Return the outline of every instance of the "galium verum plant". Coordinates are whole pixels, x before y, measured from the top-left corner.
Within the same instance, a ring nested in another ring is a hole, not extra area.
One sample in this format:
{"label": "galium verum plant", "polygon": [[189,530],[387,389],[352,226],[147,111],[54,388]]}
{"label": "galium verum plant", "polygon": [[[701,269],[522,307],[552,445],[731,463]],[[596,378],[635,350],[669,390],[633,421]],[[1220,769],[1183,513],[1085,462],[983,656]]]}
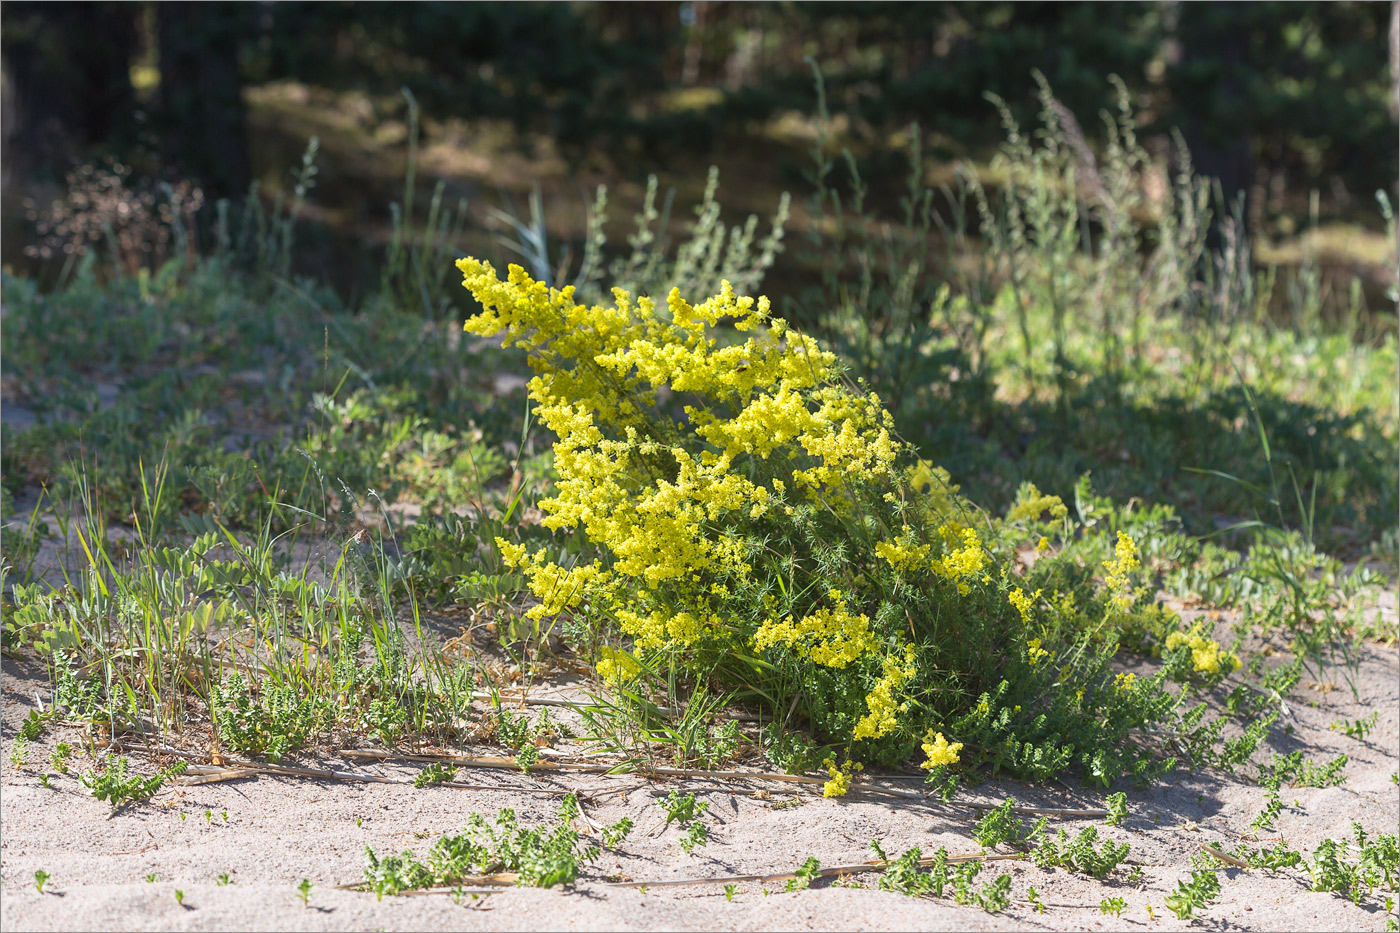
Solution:
{"label": "galium verum plant", "polygon": [[[573,288],[551,289],[513,264],[503,282],[490,264],[467,257],[457,264],[483,311],[466,321],[466,330],[526,349],[535,375],[528,387],[541,421],[556,434],[554,495],[540,502],[549,529],[582,529],[594,550],[555,561],[541,551],[498,539],[504,558],[526,575],[539,603],[528,612],[536,621],[565,612],[613,621],[638,658],[665,657],[695,678],[745,687],[785,706],[797,694],[819,740],[846,746],[847,766],[829,765],[836,794],[846,787],[854,761],[902,761],[922,742],[939,750],[925,766],[942,769],[957,763],[960,746],[942,735],[989,737],[1007,730],[1013,700],[1044,694],[1058,677],[1071,696],[1047,721],[1045,703],[1013,705],[1027,725],[1020,739],[1072,734],[1064,715],[1096,716],[1093,694],[1104,678],[1104,652],[1078,650],[1068,668],[1056,663],[1055,642],[1041,643],[1037,601],[1012,574],[1009,556],[990,551],[987,524],[949,483],[946,472],[922,462],[897,437],[879,398],[844,381],[836,356],[771,314],[768,299],[738,296],[726,280],[717,296],[693,305],[674,288],[662,304],[615,288],[611,305],[576,304]],[[1059,771],[1074,749],[1070,746],[1047,766]],[[1111,600],[1110,614],[1128,607]]]}

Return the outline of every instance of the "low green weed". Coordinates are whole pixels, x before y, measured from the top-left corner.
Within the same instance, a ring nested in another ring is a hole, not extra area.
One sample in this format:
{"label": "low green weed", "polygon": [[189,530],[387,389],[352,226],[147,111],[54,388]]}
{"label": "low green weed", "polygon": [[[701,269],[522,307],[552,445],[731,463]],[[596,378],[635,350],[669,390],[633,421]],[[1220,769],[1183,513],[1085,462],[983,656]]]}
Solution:
{"label": "low green weed", "polygon": [[1015,802],[1009,798],[996,808],[987,812],[977,823],[973,830],[973,836],[984,850],[990,850],[1003,843],[1016,845],[1024,842],[1027,836],[1024,824],[1014,812]]}
{"label": "low green weed", "polygon": [[91,790],[93,797],[110,802],[115,810],[128,803],[146,799],[156,793],[165,782],[185,771],[185,762],[180,762],[148,778],[129,772],[130,761],[124,756],[111,759],[103,771],[88,771],[79,776],[80,783]]}
{"label": "low green weed", "polygon": [[1273,754],[1269,765],[1261,766],[1259,780],[1268,787],[1272,782],[1298,787],[1327,787],[1340,785],[1346,780],[1342,770],[1350,759],[1343,753],[1333,760],[1319,764],[1304,760],[1301,750],[1283,755]]}
{"label": "low green weed", "polygon": [[1369,717],[1353,720],[1341,720],[1329,724],[1329,729],[1335,730],[1339,729],[1345,734],[1359,741],[1365,741],[1366,736],[1378,721],[1378,712],[1373,712]]}
{"label": "low green weed", "polygon": [[685,832],[680,842],[682,849],[689,854],[697,846],[705,846],[708,841],[708,829],[702,820],[709,807],[708,802],[697,800],[695,793],[682,795],[673,789],[666,798],[658,798],[656,802],[666,812],[666,825],[676,821]]}
{"label": "low green weed", "polygon": [[1275,871],[1302,866],[1305,861],[1301,853],[1290,848],[1281,838],[1269,849],[1254,849],[1242,843],[1229,854],[1248,863],[1252,867]]}
{"label": "low green weed", "polygon": [[310,901],[317,887],[309,881],[309,879],[303,878],[296,889],[296,895],[302,902],[304,907],[308,907]]}
{"label": "low green weed", "polygon": [[[895,859],[890,859],[878,840],[871,840],[871,847],[878,858],[886,863],[885,868],[877,882],[878,890],[897,892],[915,898],[931,892],[935,897],[942,897],[944,889],[951,883],[946,849],[940,847],[928,860],[923,860],[921,850],[918,846],[907,850]],[[928,861],[928,871],[921,870],[922,861]]]}
{"label": "low green weed", "polygon": [[1357,861],[1347,859],[1348,841],[1322,840],[1314,852],[1312,860],[1302,864],[1312,879],[1312,890],[1343,893],[1356,904],[1376,889],[1394,892],[1397,888],[1397,867],[1400,863],[1400,850],[1397,846],[1397,834],[1380,834],[1373,839],[1358,823],[1352,822],[1353,835],[1349,845],[1357,851]]}
{"label": "low green weed", "polygon": [[1117,792],[1109,795],[1106,799],[1108,814],[1105,818],[1105,825],[1112,826],[1121,826],[1128,813],[1126,792]]}
{"label": "low green weed", "polygon": [[459,768],[439,762],[434,762],[420,771],[412,783],[415,788],[422,788],[455,780]]}
{"label": "low green weed", "polygon": [[[972,903],[989,913],[997,913],[1010,906],[1010,890],[1012,879],[1011,873],[1001,873],[973,896]],[[979,863],[968,863],[974,865]]]}
{"label": "low green weed", "polygon": [[1120,917],[1127,906],[1126,900],[1121,897],[1114,896],[1102,899],[1099,906],[1101,913],[1106,916]]}
{"label": "low green weed", "polygon": [[1010,903],[1009,895],[1011,880],[1010,873],[1003,873],[977,891],[971,886],[983,867],[980,861],[969,861],[954,866],[949,863],[947,850],[941,847],[928,859],[923,858],[920,847],[908,849],[896,859],[890,860],[879,841],[873,838],[870,845],[878,858],[886,863],[877,884],[878,890],[898,892],[911,897],[920,897],[928,894],[941,898],[946,890],[950,890],[953,898],[959,905],[974,905],[993,913],[1006,909]]}
{"label": "low green weed", "polygon": [[285,754],[303,748],[329,725],[330,717],[325,700],[299,694],[289,687],[265,685],[255,699],[243,673],[235,672],[224,679],[212,692],[211,707],[220,743],[230,752],[247,755],[263,755],[273,762],[280,761]]}
{"label": "low green weed", "polygon": [[1180,919],[1187,920],[1194,919],[1194,911],[1204,909],[1220,895],[1221,886],[1216,872],[1208,870],[1192,870],[1189,881],[1178,881],[1175,891],[1164,899],[1165,906]]}
{"label": "low green weed", "polygon": [[37,710],[31,710],[18,729],[18,737],[26,741],[37,741],[46,730],[50,715],[41,713]]}
{"label": "low green weed", "polygon": [[34,872],[34,882],[37,891],[42,894],[45,886],[52,876],[46,871],[41,869]]}
{"label": "low green weed", "polygon": [[25,767],[27,759],[28,742],[22,737],[17,736],[13,742],[12,747],[7,757],[10,762],[17,768],[21,768]]}
{"label": "low green weed", "polygon": [[1053,839],[1045,833],[1045,820],[1041,819],[1031,833],[1029,839],[1033,846],[1030,851],[1030,859],[1040,867],[1050,869],[1057,867],[1085,873],[1097,878],[1108,877],[1127,857],[1131,848],[1128,843],[1116,843],[1110,839],[1105,839],[1098,845],[1098,832],[1094,826],[1086,827],[1072,840],[1063,828]]}
{"label": "low green weed", "polygon": [[[571,793],[562,799],[558,821],[553,827],[525,828],[518,825],[514,810],[502,809],[493,823],[488,823],[480,814],[472,813],[464,834],[440,837],[429,850],[426,862],[418,861],[410,851],[380,858],[367,845],[365,876],[367,886],[380,898],[407,890],[454,884],[472,876],[500,872],[516,872],[520,886],[548,887],[575,882],[582,866],[597,859],[602,851],[596,846],[581,846],[579,833],[569,824],[580,814],[576,798]],[[619,845],[632,826],[625,820],[604,830],[604,845]]]}
{"label": "low green weed", "polygon": [[708,802],[697,800],[696,795],[692,793],[683,795],[673,789],[666,798],[657,798],[657,804],[665,811],[667,824],[678,822],[683,826],[702,817],[708,810]]}
{"label": "low green weed", "polygon": [[51,754],[50,759],[53,766],[59,773],[68,774],[68,761],[71,757],[73,753],[72,747],[67,742],[59,742],[54,750]]}
{"label": "low green weed", "polygon": [[793,878],[786,880],[785,891],[792,892],[809,889],[812,881],[819,877],[820,863],[815,857],[809,857],[796,871]]}
{"label": "low green weed", "polygon": [[692,853],[695,847],[707,845],[709,836],[707,825],[698,820],[689,824],[685,829],[685,834],[679,841],[681,848],[688,854]]}

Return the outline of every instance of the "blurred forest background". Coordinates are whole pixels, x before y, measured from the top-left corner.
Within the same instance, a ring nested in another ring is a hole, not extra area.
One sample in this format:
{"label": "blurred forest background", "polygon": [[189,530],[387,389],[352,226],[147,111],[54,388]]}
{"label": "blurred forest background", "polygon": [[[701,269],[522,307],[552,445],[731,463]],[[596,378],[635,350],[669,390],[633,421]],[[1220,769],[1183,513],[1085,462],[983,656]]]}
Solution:
{"label": "blurred forest background", "polygon": [[[1383,279],[1364,268],[1395,264],[1373,194],[1397,181],[1395,3],[598,3],[64,3],[8,2],[3,5],[4,264],[50,280],[65,259],[98,239],[102,222],[133,228],[134,251],[158,255],[162,235],[134,229],[143,213],[187,211],[207,238],[216,199],[242,200],[253,182],[266,203],[289,190],[309,136],[319,137],[321,167],[298,234],[297,271],[334,283],[347,301],[371,286],[392,227],[389,204],[403,198],[406,161],[413,143],[423,203],[441,179],[447,204],[466,199],[473,210],[461,246],[486,235],[487,211],[542,186],[552,234],[579,239],[592,186],[606,181],[617,198],[613,224],[624,228],[651,172],[679,190],[678,205],[698,199],[708,165],[719,165],[723,203],[734,212],[770,214],[779,190],[792,191],[799,220],[814,132],[815,96],[808,56],[821,64],[838,144],[851,147],[875,202],[893,203],[904,186],[907,125],[919,122],[931,185],[951,177],[954,166],[983,173],[1004,132],[985,91],[1003,97],[1024,126],[1035,125],[1037,68],[1096,144],[1115,92],[1106,78],[1120,76],[1143,119],[1139,131],[1150,151],[1170,155],[1170,128],[1180,128],[1199,171],[1221,180],[1220,216],[1239,194],[1257,262],[1287,264],[1305,249],[1367,282],[1368,307],[1385,307]],[[799,273],[786,254],[774,271],[773,289]],[[420,138],[410,141],[409,94],[421,110]]]}

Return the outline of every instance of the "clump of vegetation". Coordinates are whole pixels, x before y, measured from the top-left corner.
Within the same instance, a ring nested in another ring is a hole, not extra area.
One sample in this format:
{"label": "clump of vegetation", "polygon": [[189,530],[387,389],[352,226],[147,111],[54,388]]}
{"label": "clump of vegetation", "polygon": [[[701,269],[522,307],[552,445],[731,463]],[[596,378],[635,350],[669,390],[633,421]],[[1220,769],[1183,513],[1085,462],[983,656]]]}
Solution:
{"label": "clump of vegetation", "polygon": [[[580,846],[580,834],[570,825],[581,813],[573,794],[563,797],[557,822],[553,827],[527,828],[519,826],[514,809],[502,809],[493,823],[473,812],[463,834],[440,837],[429,850],[426,862],[417,860],[411,852],[380,857],[366,846],[366,886],[380,898],[414,889],[464,883],[469,877],[506,872],[516,873],[519,886],[546,887],[573,884],[583,866],[599,857],[601,850],[597,845]],[[620,843],[631,830],[630,821],[624,820],[605,829],[603,844],[612,847]]]}
{"label": "clump of vegetation", "polygon": [[105,769],[85,772],[79,776],[79,780],[97,799],[110,802],[115,810],[128,803],[148,799],[169,780],[185,771],[185,762],[180,762],[150,777],[143,777],[129,771],[130,763],[128,758],[121,756],[109,760]]}
{"label": "clump of vegetation", "polygon": [[266,686],[256,699],[251,694],[250,685],[241,673],[234,673],[213,689],[211,704],[220,742],[232,753],[264,756],[276,763],[288,752],[304,747],[313,736],[324,729],[330,718],[324,704],[313,697],[307,697],[287,687]]}
{"label": "clump of vegetation", "polygon": [[[527,613],[538,620],[569,612],[615,625],[639,658],[664,657],[688,670],[697,681],[757,685],[778,709],[796,698],[821,738],[848,746],[852,756],[888,763],[906,757],[921,737],[939,749],[929,768],[959,761],[940,732],[954,731],[968,750],[1021,774],[1046,776],[1077,762],[1106,782],[1130,767],[1141,777],[1153,768],[1140,754],[1109,751],[1107,739],[1165,714],[1171,703],[1158,680],[1112,685],[1102,629],[1123,619],[1136,600],[1129,581],[1138,565],[1136,544],[1121,531],[1099,586],[1081,577],[1084,606],[1058,610],[1041,602],[1052,561],[1032,580],[1012,576],[1010,548],[1047,511],[1062,543],[1070,539],[1066,505],[1030,486],[1004,523],[985,524],[940,471],[917,459],[891,435],[892,422],[874,395],[861,394],[838,381],[836,357],[771,315],[766,301],[739,297],[730,289],[698,306],[672,291],[663,314],[652,300],[616,292],[613,307],[576,305],[571,289],[551,290],[514,265],[504,282],[489,264],[467,259],[458,265],[485,310],[466,324],[471,331],[526,347],[539,374],[529,386],[541,419],[556,432],[557,494],[540,502],[546,527],[586,531],[592,552],[558,564],[543,551],[497,540],[506,559],[524,571],[540,603]],[[724,317],[749,338],[722,346],[710,335]],[[1058,735],[1095,735],[1086,752],[1074,752]],[[982,694],[976,706],[955,699]]]}
{"label": "clump of vegetation", "polygon": [[685,833],[680,842],[682,849],[689,854],[697,846],[705,846],[708,842],[708,828],[702,819],[709,807],[708,801],[697,801],[695,793],[681,795],[678,791],[672,790],[667,797],[657,799],[656,803],[666,812],[666,826],[676,821]]}

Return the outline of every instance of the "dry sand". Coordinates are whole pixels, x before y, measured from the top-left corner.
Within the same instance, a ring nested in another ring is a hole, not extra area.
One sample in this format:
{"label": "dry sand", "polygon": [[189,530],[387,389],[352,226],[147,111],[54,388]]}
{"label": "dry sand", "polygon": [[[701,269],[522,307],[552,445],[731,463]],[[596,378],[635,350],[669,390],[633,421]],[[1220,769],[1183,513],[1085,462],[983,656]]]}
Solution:
{"label": "dry sand", "polygon": [[[1177,772],[1145,792],[1125,785],[1131,814],[1121,828],[1071,818],[1051,822],[1071,832],[1095,823],[1103,836],[1132,844],[1128,863],[1143,867],[1139,885],[1038,868],[1025,860],[987,864],[977,884],[1011,871],[1013,905],[1003,913],[873,890],[875,874],[857,876],[866,889],[849,889],[821,880],[810,890],[787,894],[782,882],[741,883],[730,901],[719,884],[645,890],[610,886],[608,878],[640,881],[790,871],[812,856],[829,866],[870,859],[872,837],[893,854],[912,846],[972,855],[974,811],[915,799],[855,794],[835,800],[804,792],[801,806],[773,807],[793,797],[791,786],[747,782],[650,784],[628,775],[523,775],[507,771],[464,769],[457,779],[502,788],[484,791],[255,776],[235,781],[178,787],[113,815],[71,776],[55,776],[48,790],[39,781],[56,741],[78,742],[78,729],[61,727],[29,747],[26,767],[0,763],[0,927],[6,930],[385,929],[1159,929],[1383,930],[1388,919],[1375,896],[1356,906],[1340,894],[1312,893],[1306,873],[1221,869],[1222,896],[1190,921],[1179,920],[1162,905],[1204,843],[1229,851],[1265,803],[1262,788],[1216,771]],[[1396,831],[1400,808],[1396,779],[1400,733],[1400,668],[1395,647],[1366,646],[1351,691],[1341,668],[1304,678],[1287,701],[1291,714],[1278,722],[1271,751],[1301,750],[1314,762],[1349,755],[1344,786],[1285,788],[1275,836],[1308,855],[1324,837],[1348,838],[1354,820],[1373,833]],[[513,807],[524,825],[553,821],[558,799],[520,789],[576,789],[585,793],[586,815],[601,825],[630,815],[638,827],[618,851],[606,851],[571,890],[508,889],[456,903],[447,893],[387,898],[336,888],[361,881],[366,844],[382,855],[412,849],[421,856],[440,834],[461,832],[468,814]],[[1101,807],[1105,792],[1068,784],[1037,786],[997,779],[960,793],[959,801],[997,803],[1009,795],[1028,807]],[[39,662],[6,661],[3,671],[3,753],[8,757],[20,721],[52,692]],[[686,855],[676,826],[664,827],[654,796],[674,787],[694,791],[710,804],[710,842]],[[411,763],[353,760],[324,754],[296,764],[403,778],[417,773]],[[1328,727],[1336,721],[1367,716],[1379,712],[1377,724],[1363,742]],[[1113,895],[1128,902],[1122,917],[1105,916],[1097,905]],[[908,792],[920,785],[888,775],[875,783]],[[317,886],[307,907],[294,891],[304,877]],[[1042,915],[1026,902],[1032,885],[1049,906]],[[52,877],[41,894],[32,881],[39,868]],[[1394,615],[1394,594],[1384,594],[1383,612]],[[92,766],[81,754],[75,770]],[[219,886],[222,872],[236,880]]]}

